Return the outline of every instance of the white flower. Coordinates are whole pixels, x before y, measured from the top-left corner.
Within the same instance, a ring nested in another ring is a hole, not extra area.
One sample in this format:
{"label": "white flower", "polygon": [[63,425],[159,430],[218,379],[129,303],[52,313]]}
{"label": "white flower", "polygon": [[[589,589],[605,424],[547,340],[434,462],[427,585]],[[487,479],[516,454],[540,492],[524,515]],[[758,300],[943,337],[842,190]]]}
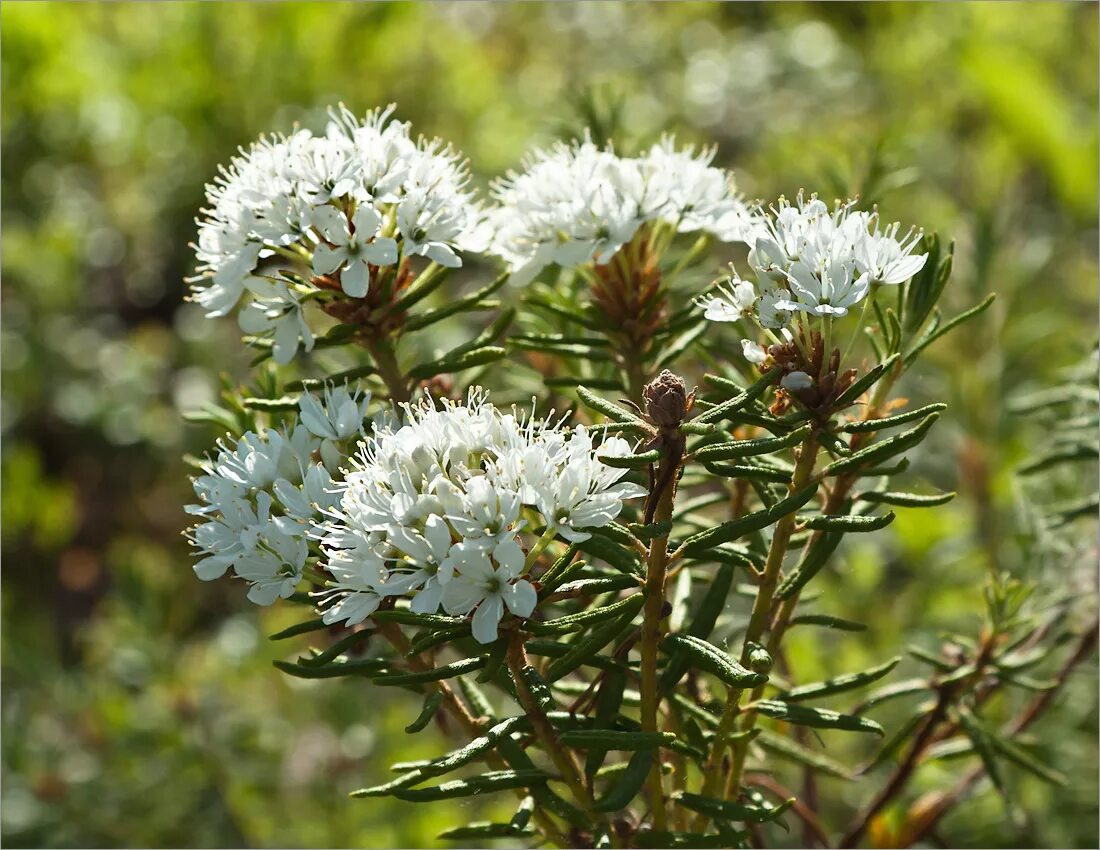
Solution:
{"label": "white flower", "polygon": [[299,399],[299,415],[302,425],[312,434],[321,439],[320,452],[325,466],[332,471],[336,471],[347,456],[344,443],[363,434],[363,424],[371,399],[370,393],[361,396],[359,392],[349,393],[346,387],[335,387],[330,385],[325,387],[322,404],[312,393],[303,393]]}
{"label": "white flower", "polygon": [[268,431],[261,435],[248,431],[233,446],[219,441],[217,456],[204,464],[204,473],[192,481],[200,503],[187,506],[187,511],[206,520],[188,531],[189,538],[202,557],[193,567],[200,580],[214,580],[231,569],[250,584],[248,599],[264,606],[293,593],[300,581],[308,553],[307,537],[321,510],[334,506],[336,495],[329,474],[311,459],[319,441],[300,427],[291,432]]}
{"label": "white flower", "polygon": [[924,266],[928,255],[913,255],[922,233],[912,230],[899,242],[897,222],[880,229],[877,211],[868,213],[855,208],[855,201],[837,202],[832,211],[814,195],[807,198],[800,192],[793,204],[782,197],[751,229],[747,238],[752,246],[747,259],[755,274],[760,296],[752,307],[747,306],[748,289],[739,290],[740,282],[720,295],[702,301],[706,318],[715,321],[735,321],[749,312],[761,327],[771,330],[785,329],[794,314],[799,312],[817,316],[842,316],[868,296],[872,285],[903,283]]}
{"label": "white flower", "polygon": [[927,260],[928,254],[912,255],[913,251],[923,236],[923,232],[912,229],[902,241],[896,238],[901,225],[896,222],[889,225],[880,233],[877,212],[868,220],[868,225],[873,224],[875,229],[871,232],[866,228],[855,238],[854,251],[855,263],[860,270],[868,275],[872,284],[893,285],[904,283],[923,268]]}
{"label": "white flower", "polygon": [[741,342],[744,357],[748,362],[759,365],[763,363],[767,357],[767,353],[764,348],[755,342],[744,338]]}
{"label": "white flower", "polygon": [[757,300],[756,290],[752,283],[742,280],[732,275],[727,285],[721,285],[717,287],[719,294],[702,300],[705,318],[712,321],[725,322],[736,322],[751,315]]}
{"label": "white flower", "polygon": [[312,209],[309,222],[328,244],[318,244],[313,253],[313,271],[319,275],[329,275],[339,270],[341,286],[346,294],[358,298],[366,297],[370,281],[369,265],[382,266],[396,264],[398,257],[397,243],[393,238],[379,236],[383,218],[368,202],[359,205],[352,217],[350,226],[347,218],[334,207],[326,205]]}
{"label": "white flower", "polygon": [[506,607],[514,616],[527,617],[532,613],[537,601],[537,594],[529,582],[518,578],[524,566],[524,553],[514,540],[505,540],[496,544],[492,551],[476,546],[469,547],[461,566],[461,574],[454,577],[444,588],[442,601],[444,610],[451,614],[465,615],[476,608],[472,621],[473,636],[482,644],[493,643],[498,637],[498,625]]}
{"label": "white flower", "polygon": [[570,145],[560,143],[527,155],[521,172],[512,171],[493,185],[493,194],[499,205],[490,212],[494,233],[491,250],[505,260],[515,284],[528,282],[547,266],[554,264],[567,268],[592,263],[607,265],[645,222],[668,222],[681,232],[704,230],[725,241],[742,241],[754,227],[749,209],[734,191],[729,174],[709,165],[713,151],[696,154],[689,148],[678,152],[669,136],[640,158],[623,158],[587,139]]}
{"label": "white flower", "polygon": [[[262,137],[247,150],[242,149],[206,188],[207,205],[199,219],[196,246],[197,274],[191,281],[194,299],[212,316],[227,315],[250,287],[250,278],[277,275],[277,267],[313,256],[309,269],[317,275],[341,271],[342,290],[351,297],[363,297],[369,289],[369,265],[387,266],[404,256],[422,255],[446,265],[461,265],[458,251],[483,250],[487,244],[486,217],[469,186],[469,171],[460,154],[438,141],[412,140],[409,124],[392,120],[393,106],[358,119],[343,107],[333,110],[324,136],[303,128],[290,135]],[[292,321],[261,323],[254,317],[247,320],[264,333],[282,333],[279,350],[292,357],[291,326],[304,321],[296,314]],[[350,223],[341,210],[353,210]],[[274,309],[266,304],[259,313]]]}
{"label": "white flower", "polygon": [[792,299],[776,301],[776,308],[784,310],[806,312],[815,315],[846,315],[849,308],[859,303],[869,292],[869,281],[867,273],[857,275],[854,266],[830,256],[815,269],[802,260],[793,264],[789,273],[789,281]]}
{"label": "white flower", "polygon": [[314,343],[314,335],[305,320],[301,303],[282,281],[272,281],[265,295],[256,297],[239,315],[239,325],[244,332],[258,335],[272,333],[272,353],[275,361],[281,364],[289,363],[295,356],[301,344],[307,352],[312,350]]}
{"label": "white flower", "polygon": [[726,171],[710,165],[718,149],[711,147],[696,153],[691,146],[676,150],[674,136],[665,136],[644,155],[637,160],[645,190],[645,201],[641,206],[648,219],[659,218],[676,223],[679,232],[708,231],[727,243],[743,241],[758,224],[749,207],[735,191],[732,176]]}
{"label": "white flower", "polygon": [[[534,608],[534,590],[522,577],[526,557],[518,539],[532,520],[523,514],[539,511],[543,523],[571,541],[588,536],[582,529],[602,526],[619,514],[624,499],[644,495],[644,489],[620,480],[627,472],[601,463],[596,454],[622,455],[630,452],[630,445],[618,438],[605,439],[598,447],[582,426],[567,434],[560,421],[522,420],[493,408],[481,389],[473,389],[464,405],[445,400],[404,407],[405,422],[376,423],[342,483],[335,485],[341,494],[317,532],[330,570],[339,577],[329,596],[340,601],[326,613],[350,611],[359,618],[385,595],[408,596],[411,610],[430,614],[441,606],[450,613],[474,613],[474,634],[481,641],[491,640],[505,608],[517,616],[528,616]],[[358,593],[367,596],[361,607],[350,601]]]}

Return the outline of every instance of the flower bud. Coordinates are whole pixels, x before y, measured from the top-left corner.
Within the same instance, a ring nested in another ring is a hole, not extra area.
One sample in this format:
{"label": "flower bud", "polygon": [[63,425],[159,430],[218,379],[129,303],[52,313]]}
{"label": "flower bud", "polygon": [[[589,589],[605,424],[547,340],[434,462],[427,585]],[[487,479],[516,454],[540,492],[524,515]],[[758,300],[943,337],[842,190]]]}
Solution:
{"label": "flower bud", "polygon": [[643,397],[646,404],[646,412],[652,422],[659,427],[669,427],[677,425],[684,420],[694,401],[694,391],[688,393],[683,379],[666,369],[643,389]]}

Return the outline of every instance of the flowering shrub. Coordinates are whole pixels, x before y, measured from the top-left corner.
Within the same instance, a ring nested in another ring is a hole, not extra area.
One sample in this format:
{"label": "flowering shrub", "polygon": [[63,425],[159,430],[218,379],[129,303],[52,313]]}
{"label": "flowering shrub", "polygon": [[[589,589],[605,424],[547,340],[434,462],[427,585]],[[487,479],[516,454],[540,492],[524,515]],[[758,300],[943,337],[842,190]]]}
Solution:
{"label": "flowering shrub", "polygon": [[[812,194],[764,205],[743,199],[712,157],[664,139],[635,158],[585,140],[534,153],[479,201],[460,156],[440,141],[415,140],[389,107],[359,120],[340,107],[321,136],[306,130],[260,139],[208,186],[209,208],[199,223],[194,298],[214,317],[234,310],[258,359],[257,384],[206,415],[236,427],[195,477],[197,576],[210,581],[233,571],[258,605],[284,600],[302,607],[303,621],[274,638],[313,634],[321,646],[279,669],[305,678],[362,677],[364,687],[402,686],[424,693],[423,708],[406,730],[413,735],[436,719],[458,738],[456,750],[400,767],[394,781],[353,794],[426,801],[508,791],[519,799],[511,821],[456,827],[443,837],[464,841],[525,837],[566,847],[759,846],[769,825],[797,815],[823,844],[830,842],[811,801],[799,801],[768,773],[773,758],[849,779],[853,769],[832,760],[800,730],[881,735],[887,731],[867,714],[887,700],[911,700],[916,722],[893,732],[881,758],[900,754],[894,774],[841,836],[853,846],[936,744],[968,749],[998,787],[1004,762],[1056,781],[1060,779],[980,714],[984,699],[997,688],[1036,686],[1020,673],[1046,636],[1026,613],[1026,591],[992,575],[987,620],[976,642],[960,636],[937,653],[913,650],[932,670],[927,677],[881,685],[843,712],[817,705],[888,678],[899,659],[823,681],[796,681],[782,644],[791,627],[859,630],[805,591],[820,571],[835,568],[844,537],[883,529],[900,510],[942,505],[953,493],[910,492],[894,484],[946,406],[911,407],[893,389],[927,346],[992,303],[991,298],[948,320],[935,306],[950,276],[952,253],[933,235],[887,223],[853,199],[830,206]],[[495,405],[489,392],[508,359],[539,372],[546,396],[567,399],[564,416]],[[422,363],[402,362],[408,338],[471,310],[496,313],[482,332]],[[448,272],[476,253],[504,266],[497,278],[469,294],[447,289]],[[712,241],[747,261],[752,280],[730,274],[686,293],[684,280],[700,278]],[[337,347],[358,353],[354,369],[320,376],[309,352]],[[518,311],[491,297],[502,290],[519,296]],[[672,368],[702,377],[704,390],[692,389]],[[741,344],[731,344],[725,324],[737,326]],[[749,612],[729,610],[740,595]]]}

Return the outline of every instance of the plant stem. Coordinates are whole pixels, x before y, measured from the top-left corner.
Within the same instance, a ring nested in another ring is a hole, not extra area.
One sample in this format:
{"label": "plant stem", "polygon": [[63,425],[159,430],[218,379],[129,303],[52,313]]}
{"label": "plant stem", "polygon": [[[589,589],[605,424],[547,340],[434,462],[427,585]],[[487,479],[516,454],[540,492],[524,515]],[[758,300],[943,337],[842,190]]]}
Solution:
{"label": "plant stem", "polygon": [[[1061,668],[1055,679],[1056,685],[1033,699],[1028,706],[1013,722],[1006,731],[1006,737],[1012,738],[1023,732],[1048,709],[1055,697],[1064,685],[1075,667],[1089,656],[1096,647],[1098,632],[1098,624],[1095,620],[1089,629],[1083,634],[1074,651]],[[984,763],[973,769],[948,792],[940,792],[932,805],[926,810],[917,824],[911,825],[905,835],[907,846],[918,843],[931,832],[939,821],[950,809],[961,801],[969,790],[985,773]]]}
{"label": "plant stem", "polygon": [[389,391],[391,400],[395,405],[408,402],[411,398],[411,392],[407,378],[401,373],[393,346],[388,338],[369,339],[366,344],[374,360],[380,377]]}
{"label": "plant stem", "polygon": [[[748,665],[749,643],[758,643],[771,616],[774,597],[778,584],[782,565],[795,524],[794,511],[778,520],[766,560],[764,571],[746,630],[740,663]],[[721,766],[728,738],[732,731],[740,710],[739,703],[743,691],[731,689],[704,769],[704,783],[702,791],[703,796],[717,796],[722,782]],[[802,443],[789,489],[792,493],[805,486],[811,477],[817,454],[817,441],[815,432],[811,432]],[[739,788],[741,767],[748,742],[746,738],[734,743],[734,760],[729,799],[735,799]],[[701,832],[709,821],[707,816],[701,814],[695,820],[694,831]],[[745,730],[753,728],[751,722]]]}
{"label": "plant stem", "polygon": [[[658,732],[658,706],[659,700],[657,671],[658,647],[661,636],[660,623],[664,608],[668,558],[668,534],[652,539],[649,549],[645,587],[645,599],[640,649],[641,658],[640,677],[640,709],[642,732]],[[667,817],[661,772],[661,760],[658,753],[647,779],[647,787],[652,812],[653,828],[659,831],[667,830]],[[656,522],[662,522],[672,517],[676,486],[675,476],[661,494],[654,518]]]}
{"label": "plant stem", "polygon": [[[444,697],[442,707],[454,717],[462,727],[467,741],[481,736],[483,730],[482,726],[456,694],[447,681],[441,680],[433,683]],[[432,667],[420,654],[408,655],[410,644],[398,625],[394,624],[378,624],[376,632],[383,637],[406,659],[410,668],[415,671],[424,671]],[[541,807],[535,807],[534,815],[543,833],[560,847],[570,847],[573,843]],[[495,769],[507,769],[509,766],[505,760],[495,752],[488,752],[485,759]],[[517,789],[516,794],[521,799],[527,796],[527,790]]]}
{"label": "plant stem", "polygon": [[561,743],[558,733],[541,706],[528,689],[521,671],[528,663],[520,634],[514,631],[509,638],[506,658],[516,689],[517,697],[528,718],[537,737],[579,805],[595,820],[593,813],[595,802],[592,794],[582,779],[583,773],[572,752]]}
{"label": "plant stem", "polygon": [[546,548],[556,537],[556,529],[549,526],[543,534],[527,554],[522,572],[524,575],[533,567],[542,553]]}

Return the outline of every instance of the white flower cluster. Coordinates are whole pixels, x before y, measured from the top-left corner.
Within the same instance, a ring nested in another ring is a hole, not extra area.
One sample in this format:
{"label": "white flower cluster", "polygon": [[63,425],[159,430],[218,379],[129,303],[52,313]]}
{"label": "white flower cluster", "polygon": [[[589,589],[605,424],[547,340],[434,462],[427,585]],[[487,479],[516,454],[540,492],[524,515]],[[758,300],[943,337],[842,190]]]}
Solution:
{"label": "white flower cluster", "polygon": [[[580,425],[568,433],[557,423],[531,419],[525,421],[492,406],[481,389],[473,389],[464,405],[443,401],[439,410],[429,402],[407,407],[405,424],[377,425],[340,485],[339,505],[329,510],[320,531],[328,571],[335,578],[326,594],[325,622],[360,623],[372,614],[385,596],[411,596],[410,607],[413,612],[466,615],[473,611],[472,630],[479,643],[494,642],[505,608],[518,617],[530,616],[536,604],[536,591],[523,576],[530,565],[518,537],[531,522],[574,542],[588,538],[587,529],[604,526],[619,514],[624,499],[645,495],[644,488],[620,480],[626,472],[600,462],[590,432]],[[607,438],[598,446],[599,455],[618,456],[631,452],[622,438]]]}
{"label": "white flower cluster", "polygon": [[482,251],[489,240],[485,216],[468,187],[469,171],[458,153],[438,140],[412,139],[409,124],[391,120],[394,107],[370,112],[361,122],[344,107],[330,111],[331,119],[323,136],[302,128],[290,135],[265,136],[235,157],[206,188],[208,207],[199,221],[196,251],[199,275],[192,280],[194,297],[212,317],[228,314],[247,289],[254,298],[241,315],[242,330],[273,335],[276,361],[289,362],[302,340],[309,351],[314,339],[302,315],[302,292],[285,281],[255,274],[262,259],[278,256],[300,257],[318,276],[340,272],[343,291],[353,298],[367,295],[370,266],[396,265],[404,256],[422,256],[446,266],[462,265],[457,251]]}
{"label": "white flower cluster", "polygon": [[236,575],[250,583],[249,600],[264,606],[291,595],[300,581],[308,554],[307,537],[322,511],[333,507],[339,501],[332,478],[350,445],[361,436],[370,396],[359,396],[341,388],[327,388],[322,401],[305,393],[299,403],[300,424],[289,431],[246,432],[233,446],[220,441],[217,456],[204,464],[204,474],[192,480],[199,504],[189,505],[185,510],[206,520],[188,531],[190,539],[202,557],[193,568],[202,581],[219,578],[232,568]]}
{"label": "white flower cluster", "polygon": [[854,202],[837,203],[832,212],[815,195],[806,200],[800,192],[795,205],[782,198],[750,239],[749,264],[755,273],[756,285],[732,275],[728,286],[720,287],[719,294],[703,300],[706,318],[726,323],[752,316],[762,327],[773,330],[786,327],[795,312],[818,316],[842,316],[866,297],[872,286],[902,284],[923,268],[928,254],[913,254],[923,234],[915,229],[899,240],[897,222],[881,229],[877,211],[867,212],[855,209]]}
{"label": "white flower cluster", "polygon": [[731,174],[710,164],[715,150],[676,149],[672,137],[666,137],[639,158],[624,158],[587,140],[569,145],[559,142],[547,150],[536,150],[525,159],[523,172],[512,172],[494,184],[493,194],[499,205],[490,211],[494,234],[490,250],[504,259],[515,283],[527,283],[551,263],[570,268],[592,262],[605,266],[647,221],[668,221],[679,232],[707,231],[725,242],[743,241],[753,228],[754,216],[734,189]]}

